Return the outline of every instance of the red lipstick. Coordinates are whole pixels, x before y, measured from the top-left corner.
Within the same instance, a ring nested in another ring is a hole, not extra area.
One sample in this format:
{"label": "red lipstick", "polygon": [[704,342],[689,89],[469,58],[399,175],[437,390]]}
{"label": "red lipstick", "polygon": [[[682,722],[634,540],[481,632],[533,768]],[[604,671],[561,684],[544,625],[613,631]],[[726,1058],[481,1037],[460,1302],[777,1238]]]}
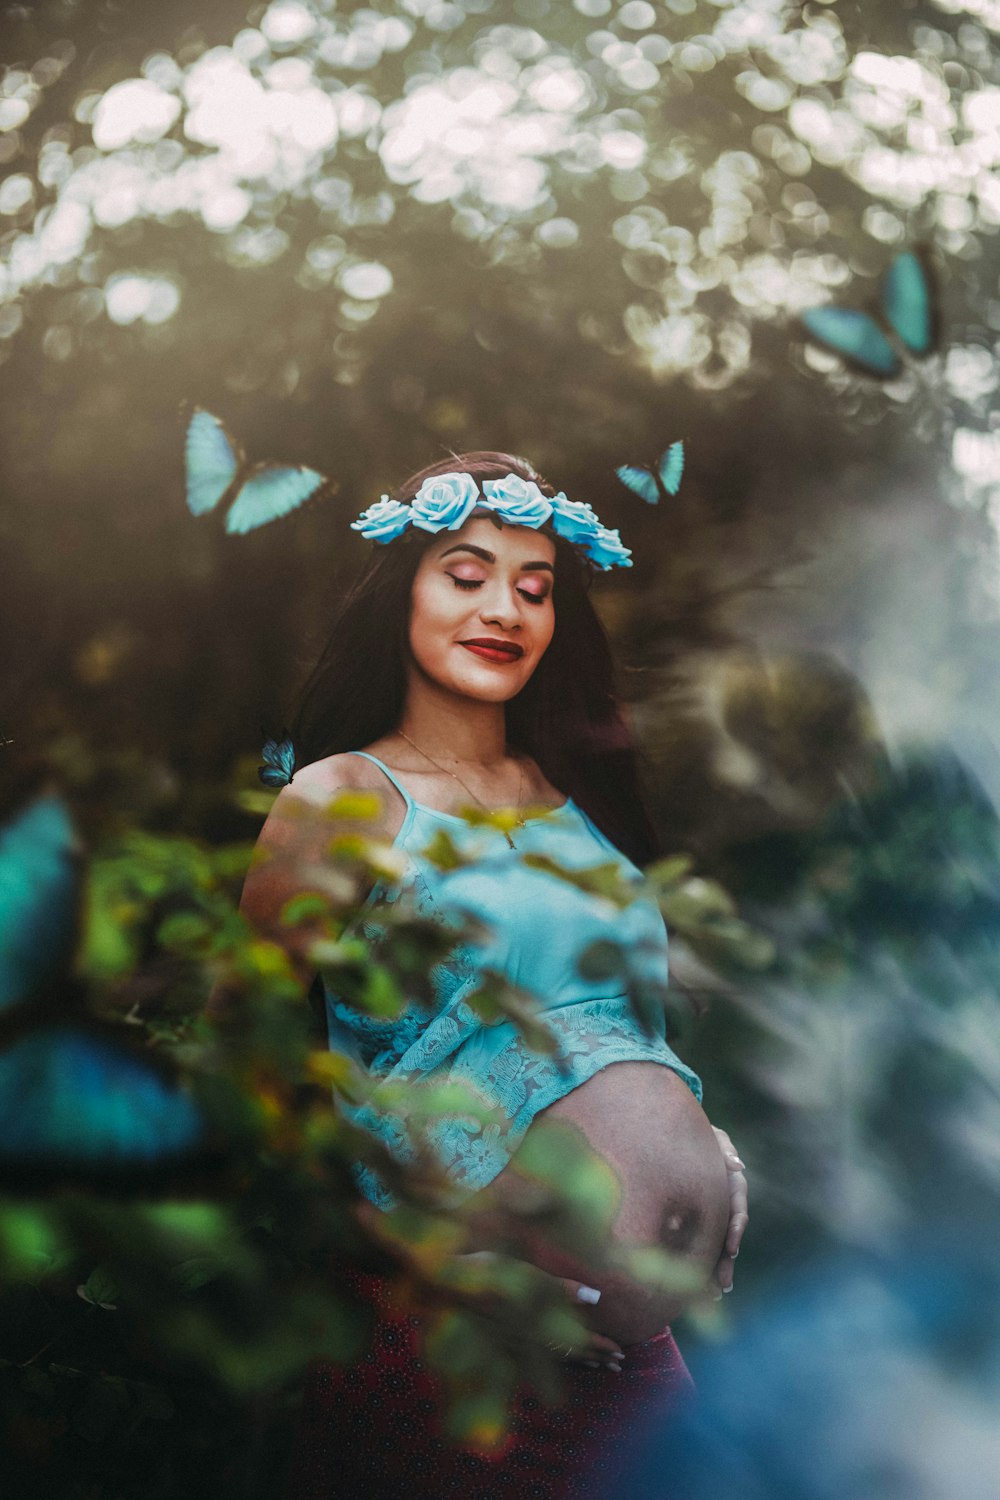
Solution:
{"label": "red lipstick", "polygon": [[505,664],[518,660],[523,653],[523,648],[513,642],[506,642],[492,638],[475,638],[459,643],[485,660]]}

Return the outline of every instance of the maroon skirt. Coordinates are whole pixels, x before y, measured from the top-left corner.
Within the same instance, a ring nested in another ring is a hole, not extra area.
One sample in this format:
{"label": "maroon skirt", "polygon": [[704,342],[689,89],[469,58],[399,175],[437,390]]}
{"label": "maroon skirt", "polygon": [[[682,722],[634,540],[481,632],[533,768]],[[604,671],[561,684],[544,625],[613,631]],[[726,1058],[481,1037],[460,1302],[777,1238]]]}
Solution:
{"label": "maroon skirt", "polygon": [[452,1494],[484,1500],[579,1500],[612,1490],[624,1445],[633,1433],[667,1421],[693,1395],[694,1385],[669,1328],[645,1342],[628,1345],[621,1373],[567,1364],[563,1404],[547,1404],[527,1385],[519,1386],[512,1401],[509,1433],[502,1448],[489,1454],[458,1447],[444,1436],[440,1416],[443,1406],[442,1386],[422,1355],[421,1320],[393,1305],[391,1281],[378,1276],[354,1272],[350,1280],[376,1311],[375,1328],[365,1353],[351,1366],[317,1362],[308,1373],[293,1451],[287,1500],[436,1500]]}

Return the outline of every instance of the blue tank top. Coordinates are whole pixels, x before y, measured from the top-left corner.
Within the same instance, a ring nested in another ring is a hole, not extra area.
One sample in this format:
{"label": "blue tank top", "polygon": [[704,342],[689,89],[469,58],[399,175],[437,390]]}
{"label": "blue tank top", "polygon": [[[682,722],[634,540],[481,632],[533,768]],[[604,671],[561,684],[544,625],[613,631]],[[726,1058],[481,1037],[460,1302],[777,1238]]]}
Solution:
{"label": "blue tank top", "polygon": [[[611,1063],[647,1060],[673,1069],[702,1100],[702,1082],[667,1045],[662,1009],[653,1036],[647,1035],[634,1015],[620,972],[606,979],[583,976],[576,962],[584,949],[603,938],[620,946],[634,975],[665,992],[668,978],[667,932],[656,902],[640,893],[625,909],[523,861],[524,854],[545,854],[571,870],[615,861],[623,878],[641,887],[642,875],[571,799],[515,829],[513,851],[502,832],[417,803],[389,769],[369,752],[353,751],[377,765],[405,800],[406,812],[393,846],[406,854],[405,872],[398,880],[377,882],[352,925],[373,942],[382,935],[377,909],[402,900],[422,916],[453,926],[471,917],[482,925],[432,969],[434,1008],[413,1003],[391,1022],[371,1017],[325,990],[330,1047],[362,1064],[373,1085],[364,1104],[344,1107],[348,1117],[377,1136],[400,1162],[412,1159],[417,1138],[438,1157],[460,1199],[487,1185],[504,1168],[536,1115]],[[554,1056],[532,1048],[510,1020],[487,1023],[463,999],[479,986],[488,967],[532,993],[557,1044]],[[423,1088],[457,1083],[465,1086],[471,1112],[419,1111]],[[442,827],[471,864],[442,871],[421,853]],[[361,1191],[381,1208],[394,1207],[395,1200],[376,1171],[359,1163],[354,1168]]]}

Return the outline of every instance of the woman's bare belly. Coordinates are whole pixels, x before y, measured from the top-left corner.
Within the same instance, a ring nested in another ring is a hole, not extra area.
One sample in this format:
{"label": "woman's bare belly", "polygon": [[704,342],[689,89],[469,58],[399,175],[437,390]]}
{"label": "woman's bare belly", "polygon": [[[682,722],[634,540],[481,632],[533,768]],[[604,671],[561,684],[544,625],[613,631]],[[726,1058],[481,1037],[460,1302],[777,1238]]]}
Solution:
{"label": "woman's bare belly", "polygon": [[532,1135],[546,1119],[563,1121],[614,1171],[621,1193],[606,1250],[613,1254],[617,1247],[659,1247],[680,1261],[687,1281],[705,1286],[721,1255],[729,1221],[728,1175],[716,1138],[704,1113],[688,1086],[673,1070],[652,1062],[614,1063],[539,1113],[507,1168],[472,1201],[510,1252],[521,1255],[555,1275],[577,1279],[602,1290],[600,1303],[586,1319],[594,1329],[625,1344],[641,1341],[661,1331],[698,1293],[661,1288],[651,1291],[609,1263],[601,1249],[581,1255],[558,1248],[537,1231],[524,1231],[516,1215],[526,1177],[521,1165],[530,1149]]}

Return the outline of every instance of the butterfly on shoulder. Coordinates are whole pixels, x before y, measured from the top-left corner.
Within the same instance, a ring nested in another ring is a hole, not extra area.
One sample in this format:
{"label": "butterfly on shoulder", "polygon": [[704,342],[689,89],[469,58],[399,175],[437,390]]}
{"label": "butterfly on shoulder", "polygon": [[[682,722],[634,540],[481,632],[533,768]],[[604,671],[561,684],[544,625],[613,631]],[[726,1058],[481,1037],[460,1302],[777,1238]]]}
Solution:
{"label": "butterfly on shoulder", "polygon": [[683,443],[679,441],[672,444],[652,466],[624,465],[616,469],[617,476],[625,486],[649,504],[655,504],[678,493],[684,468],[684,454]]}
{"label": "butterfly on shoulder", "polygon": [[320,473],[309,468],[266,461],[249,465],[242,451],[217,417],[202,408],[195,408],[188,419],[185,443],[186,499],[191,515],[200,516],[228,504],[224,528],[228,534],[244,534],[289,514],[322,491],[335,491],[336,485]]}
{"label": "butterfly on shoulder", "polygon": [[895,379],[904,369],[904,355],[925,358],[936,350],[941,332],[936,280],[926,253],[911,249],[896,255],[881,279],[876,296],[867,309],[828,304],[802,312],[801,321],[809,337],[859,371],[884,380]]}
{"label": "butterfly on shoulder", "polygon": [[105,1189],[135,1188],[144,1192],[196,1176],[219,1159],[210,1145],[208,1124],[197,1101],[162,1058],[124,1039],[122,1027],[95,1019],[87,1013],[85,986],[70,972],[79,933],[81,878],[79,845],[68,810],[58,795],[42,794],[23,807],[0,829],[0,1184],[33,1190],[66,1182]]}
{"label": "butterfly on shoulder", "polygon": [[279,788],[289,784],[292,780],[295,769],[295,752],[293,743],[287,731],[283,730],[281,739],[267,738],[261,753],[263,764],[258,767],[258,775],[261,782],[268,787]]}

